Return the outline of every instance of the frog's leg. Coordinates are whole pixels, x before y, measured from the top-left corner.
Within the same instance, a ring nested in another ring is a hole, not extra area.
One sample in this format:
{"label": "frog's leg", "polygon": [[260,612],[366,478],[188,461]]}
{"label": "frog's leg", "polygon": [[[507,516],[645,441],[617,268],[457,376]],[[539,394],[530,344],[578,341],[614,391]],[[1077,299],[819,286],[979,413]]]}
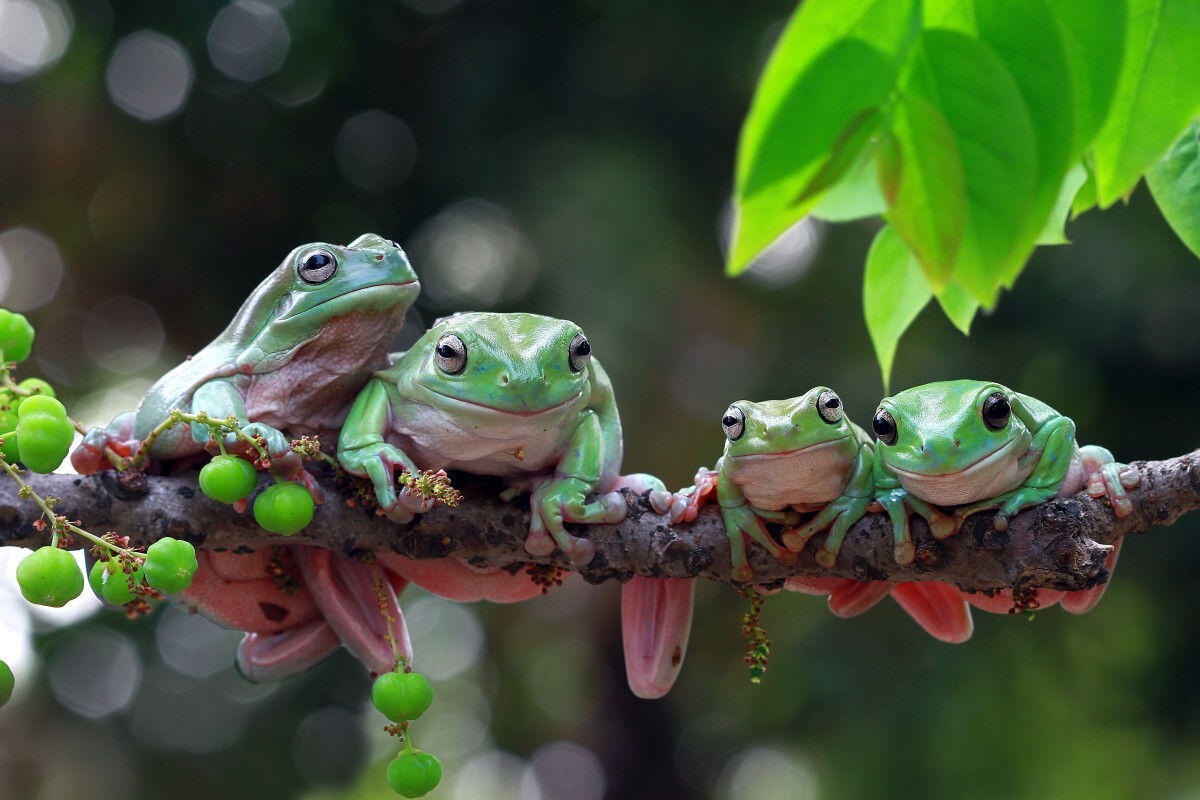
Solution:
{"label": "frog's leg", "polygon": [[106,428],[93,428],[85,435],[77,448],[70,455],[72,465],[79,474],[90,474],[114,467],[106,457],[105,449],[109,448],[120,457],[131,457],[141,444],[134,435],[136,412],[128,411],[120,414],[114,418]]}
{"label": "frog's leg", "polygon": [[345,645],[372,673],[380,674],[394,670],[401,659],[408,664],[412,664],[412,649],[403,615],[398,604],[395,585],[381,566],[339,557],[322,548],[293,545],[292,550],[300,567],[304,580],[326,620]]}
{"label": "frog's leg", "polygon": [[254,683],[278,682],[304,672],[341,647],[342,641],[323,618],[319,618],[299,627],[274,634],[248,633],[239,644],[235,663],[240,674],[247,680]]}
{"label": "frog's leg", "polygon": [[1112,504],[1114,513],[1119,519],[1132,514],[1133,508],[1125,490],[1137,487],[1141,478],[1139,470],[1133,466],[1117,462],[1110,451],[1100,446],[1088,445],[1079,448],[1079,455],[1086,477],[1086,490],[1091,497],[1107,496]]}
{"label": "frog's leg", "polygon": [[793,577],[785,580],[784,586],[786,590],[808,594],[828,597],[828,606],[831,613],[840,618],[847,619],[858,615],[870,609],[891,592],[893,584],[886,581],[860,581],[844,578],[815,578]]}
{"label": "frog's leg", "polygon": [[1039,454],[1036,466],[1022,486],[993,498],[956,509],[954,519],[960,523],[973,513],[995,507],[1001,507],[993,519],[994,528],[999,531],[1006,530],[1010,519],[1022,510],[1045,502],[1056,496],[1071,467],[1076,451],[1074,422],[1065,417],[1057,417],[1047,421],[1035,434],[1029,450],[1033,454]]}
{"label": "frog's leg", "polygon": [[896,583],[890,595],[928,634],[941,641],[954,644],[965,642],[973,633],[973,623],[968,605],[957,588],[944,583],[932,581]]}
{"label": "frog's leg", "polygon": [[291,548],[277,550],[265,549],[246,554],[221,553],[205,550],[196,551],[199,565],[190,587],[173,598],[190,611],[198,612],[219,625],[247,632],[268,635],[297,628],[319,618],[321,614],[310,591],[302,585],[289,587],[287,583],[293,572],[298,572],[290,553]]}
{"label": "frog's leg", "polygon": [[[706,467],[700,467],[696,473],[693,486],[683,488],[677,492],[658,497],[653,491],[650,496],[650,503],[658,513],[669,514],[672,524],[687,523],[693,522],[706,502],[716,493],[718,475],[717,471]],[[658,509],[666,507],[663,512]]]}
{"label": "frog's leg", "polygon": [[747,502],[740,488],[727,476],[723,459],[717,463],[718,472],[717,489],[718,501],[731,548],[732,574],[734,580],[745,583],[753,582],[753,573],[746,554],[746,536],[762,546],[783,564],[794,564],[797,558],[796,554],[775,542],[764,526],[763,519],[787,522],[790,518],[787,512],[773,512],[758,508]]}
{"label": "frog's leg", "polygon": [[[287,437],[278,430],[262,423],[250,422],[242,395],[231,381],[224,379],[209,380],[194,391],[190,412],[194,413],[205,412],[212,418],[219,419],[234,416],[244,431],[251,436],[261,435],[265,441],[268,453],[272,458],[290,452]],[[197,443],[206,444],[212,436],[208,425],[193,423],[191,429],[193,438]],[[236,437],[228,436],[225,440],[226,446],[237,443]]]}
{"label": "frog's leg", "polygon": [[632,692],[640,698],[653,699],[665,695],[672,687],[682,667],[691,628],[696,580],[675,578],[659,579],[635,576],[622,587],[622,630],[627,679]]}
{"label": "frog's leg", "polygon": [[338,449],[338,462],[351,474],[368,478],[372,481],[379,506],[393,522],[405,523],[411,521],[415,513],[423,513],[433,508],[435,501],[421,498],[406,487],[396,491],[395,469],[401,468],[414,475],[419,472],[417,466],[404,452],[384,440],[384,433],[390,426],[390,409],[399,399],[391,385],[378,378],[372,378],[360,393],[352,405],[345,424],[339,436]]}
{"label": "frog's leg", "polygon": [[411,559],[391,553],[377,553],[376,558],[387,570],[438,596],[458,602],[473,602],[483,600],[498,603],[520,602],[542,594],[543,586],[532,579],[527,570],[523,569],[514,574],[500,567],[477,568],[453,556],[436,559]]}
{"label": "frog's leg", "polygon": [[867,447],[860,447],[855,459],[853,472],[842,495],[825,506],[815,517],[802,527],[785,532],[782,537],[783,543],[788,549],[799,552],[814,534],[832,525],[830,532],[820,551],[815,556],[817,563],[826,568],[833,567],[845,536],[850,527],[864,516],[872,499],[874,485],[872,474],[873,465]]}
{"label": "frog's leg", "polygon": [[[531,554],[542,555],[552,551],[555,545],[577,563],[587,564],[594,555],[594,546],[588,540],[575,537],[566,531],[564,522],[585,523],[614,523],[623,520],[629,511],[620,494],[610,492],[589,503],[587,498],[596,488],[610,465],[605,458],[605,440],[600,418],[595,410],[588,409],[581,413],[563,457],[557,466],[554,476],[536,489],[531,498],[532,519],[525,547]],[[545,541],[548,534],[553,544]]]}

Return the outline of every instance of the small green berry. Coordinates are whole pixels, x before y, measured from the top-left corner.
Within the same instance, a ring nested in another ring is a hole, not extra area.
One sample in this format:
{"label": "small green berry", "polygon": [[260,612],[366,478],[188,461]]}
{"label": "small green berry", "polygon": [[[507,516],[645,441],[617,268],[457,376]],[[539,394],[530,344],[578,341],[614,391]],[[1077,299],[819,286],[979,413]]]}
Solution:
{"label": "small green berry", "polygon": [[[122,565],[113,557],[107,562],[96,561],[89,573],[89,582],[94,592],[112,605],[119,606],[127,604],[137,597],[137,593],[131,590],[129,585],[131,576],[136,587],[142,583],[143,568],[139,567],[132,576],[125,574]],[[116,569],[115,573],[109,569]]]}
{"label": "small green berry", "polygon": [[15,429],[0,436],[3,440],[3,444],[0,448],[0,452],[8,463],[12,464],[17,463],[20,459],[18,439]]}
{"label": "small green berry", "polygon": [[61,607],[81,594],[84,584],[83,574],[73,556],[68,552],[53,546],[44,546],[27,556],[17,565],[16,576],[22,594],[30,603],[52,607]]}
{"label": "small green berry", "polygon": [[23,315],[4,309],[0,309],[0,351],[5,361],[20,362],[25,360],[29,357],[34,339],[34,328]]}
{"label": "small green berry", "polygon": [[43,395],[53,398],[57,397],[55,391],[51,385],[45,380],[38,378],[28,378],[17,383],[18,388],[28,393],[32,396]]}
{"label": "small green berry", "polygon": [[231,504],[244,499],[252,493],[257,483],[257,471],[251,463],[237,456],[222,454],[215,457],[200,470],[199,481],[202,492],[207,496],[220,502]]}
{"label": "small green berry", "polygon": [[38,413],[46,413],[58,419],[66,420],[66,410],[62,403],[52,396],[46,395],[38,395],[23,399],[20,403],[18,409],[18,419],[23,419],[28,415]]}
{"label": "small green berry", "polygon": [[433,755],[418,749],[402,753],[388,765],[387,778],[390,787],[399,795],[406,798],[419,798],[436,788],[442,778],[442,767],[439,760]]}
{"label": "small green berry", "polygon": [[373,704],[377,710],[393,722],[403,722],[417,719],[431,706],[433,699],[433,691],[427,678],[419,673],[390,672],[380,675],[373,684],[371,696]]}
{"label": "small green berry", "polygon": [[301,530],[311,522],[314,510],[314,502],[310,493],[301,485],[294,483],[277,483],[264,491],[255,499],[253,509],[254,516],[259,525],[269,532],[284,535],[291,535]]}
{"label": "small green berry", "polygon": [[25,408],[35,401],[43,400],[52,403],[58,403],[53,398],[39,397],[31,398],[22,404],[19,421],[16,427],[19,444],[20,461],[35,473],[49,474],[59,467],[69,453],[74,431],[68,422],[47,412],[25,413]]}
{"label": "small green berry", "polygon": [[198,565],[194,547],[190,543],[165,536],[151,545],[147,550],[147,559],[144,570],[146,582],[152,587],[166,594],[177,594],[185,590],[190,586]]}
{"label": "small green berry", "polygon": [[0,660],[0,707],[3,707],[11,698],[15,684],[15,679],[12,670],[6,662]]}

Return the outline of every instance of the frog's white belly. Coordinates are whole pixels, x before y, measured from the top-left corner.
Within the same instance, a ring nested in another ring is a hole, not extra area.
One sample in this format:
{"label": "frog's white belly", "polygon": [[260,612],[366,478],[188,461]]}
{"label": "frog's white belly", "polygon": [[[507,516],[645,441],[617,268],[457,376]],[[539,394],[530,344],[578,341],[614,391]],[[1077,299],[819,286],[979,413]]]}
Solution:
{"label": "frog's white belly", "polygon": [[575,427],[572,420],[580,413],[574,409],[556,408],[540,414],[514,414],[488,409],[476,410],[469,414],[451,415],[428,405],[414,403],[405,407],[403,414],[394,417],[388,439],[411,457],[423,469],[458,469],[477,474],[511,477],[552,471],[561,460]]}
{"label": "frog's white belly", "polygon": [[958,472],[944,475],[930,475],[893,469],[902,487],[909,493],[927,502],[942,506],[956,506],[987,500],[1020,487],[1037,466],[1037,459],[1022,459],[1013,456],[1007,447]]}
{"label": "frog's white belly", "polygon": [[782,454],[765,454],[728,457],[725,462],[729,477],[742,491],[749,502],[765,510],[782,510],[794,505],[821,504],[830,502],[840,496],[849,480],[858,443],[846,439],[841,439]]}

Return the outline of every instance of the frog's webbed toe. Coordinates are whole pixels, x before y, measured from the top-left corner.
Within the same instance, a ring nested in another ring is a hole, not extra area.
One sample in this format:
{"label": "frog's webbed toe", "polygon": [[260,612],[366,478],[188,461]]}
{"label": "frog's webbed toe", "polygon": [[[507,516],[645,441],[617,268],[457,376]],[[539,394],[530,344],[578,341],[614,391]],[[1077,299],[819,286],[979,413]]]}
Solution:
{"label": "frog's webbed toe", "polygon": [[523,601],[544,593],[543,584],[536,582],[526,569],[513,573],[501,567],[475,567],[453,556],[435,559],[411,559],[391,553],[377,553],[376,558],[387,570],[433,594],[457,602],[475,602],[481,600],[498,603],[513,603]]}
{"label": "frog's webbed toe", "polygon": [[658,698],[668,693],[681,670],[691,629],[694,602],[695,580],[674,578],[660,579],[634,576],[622,588],[622,634],[628,683],[634,694],[645,699]]}
{"label": "frog's webbed toe", "polygon": [[282,681],[308,670],[340,647],[343,642],[322,617],[298,627],[273,634],[248,633],[239,644],[235,662],[239,673],[248,681],[258,683]]}
{"label": "frog's webbed toe", "polygon": [[219,625],[242,631],[269,635],[300,627],[321,616],[313,597],[306,587],[295,580],[299,572],[290,555],[290,547],[277,552],[262,550],[246,554],[221,553],[204,550],[197,551],[198,567],[190,587],[173,598],[187,609],[201,614]]}
{"label": "frog's webbed toe", "polygon": [[820,596],[827,596],[829,609],[836,617],[847,619],[863,613],[873,607],[892,591],[893,584],[886,581],[861,581],[845,578],[819,578],[793,577],[787,579],[784,584],[785,590]]}
{"label": "frog's webbed toe", "polygon": [[925,631],[938,640],[954,644],[965,642],[973,633],[973,624],[969,606],[958,589],[945,583],[932,581],[896,583],[890,595]]}

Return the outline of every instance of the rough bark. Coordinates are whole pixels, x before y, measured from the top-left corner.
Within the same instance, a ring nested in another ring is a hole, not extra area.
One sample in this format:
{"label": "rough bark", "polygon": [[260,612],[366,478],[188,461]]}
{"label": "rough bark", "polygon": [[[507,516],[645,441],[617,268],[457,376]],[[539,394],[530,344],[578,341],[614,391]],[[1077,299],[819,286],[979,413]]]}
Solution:
{"label": "rough bark", "polygon": [[[143,545],[166,535],[185,539],[204,549],[249,550],[289,543],[321,545],[346,556],[388,550],[415,558],[460,557],[477,566],[515,567],[523,563],[551,564],[578,570],[590,583],[639,575],[658,577],[702,577],[731,583],[728,541],[716,507],[707,507],[693,524],[672,525],[651,510],[645,499],[626,493],[630,514],[621,524],[572,526],[577,534],[589,537],[597,546],[594,561],[582,567],[561,556],[534,557],[522,548],[530,517],[526,497],[507,504],[498,500],[499,483],[460,474],[452,477],[468,499],[456,508],[440,507],[404,526],[348,504],[349,491],[322,477],[328,499],[307,529],[292,537],[270,535],[258,527],[249,513],[241,514],[198,493],[195,472],[172,476],[119,475],[110,472],[84,477],[68,475],[30,476],[37,491],[60,498],[59,511],[95,533],[114,530]],[[813,538],[794,566],[782,566],[755,544],[749,547],[757,581],[767,585],[792,575],[845,577],[874,580],[940,580],[973,590],[1050,588],[1083,589],[1108,580],[1103,564],[1109,544],[1120,537],[1173,523],[1179,516],[1200,508],[1200,451],[1158,462],[1135,462],[1143,477],[1140,486],[1130,491],[1134,514],[1117,520],[1107,502],[1080,494],[1046,503],[1015,516],[1005,533],[994,531],[990,512],[971,516],[958,536],[935,543],[921,518],[911,517],[919,555],[913,564],[901,566],[893,560],[891,528],[884,514],[870,514],[851,529],[834,569],[818,567],[812,556],[824,533]],[[18,498],[14,481],[0,481],[0,544],[36,547],[46,543],[46,535],[33,528],[39,509],[31,502]]]}

